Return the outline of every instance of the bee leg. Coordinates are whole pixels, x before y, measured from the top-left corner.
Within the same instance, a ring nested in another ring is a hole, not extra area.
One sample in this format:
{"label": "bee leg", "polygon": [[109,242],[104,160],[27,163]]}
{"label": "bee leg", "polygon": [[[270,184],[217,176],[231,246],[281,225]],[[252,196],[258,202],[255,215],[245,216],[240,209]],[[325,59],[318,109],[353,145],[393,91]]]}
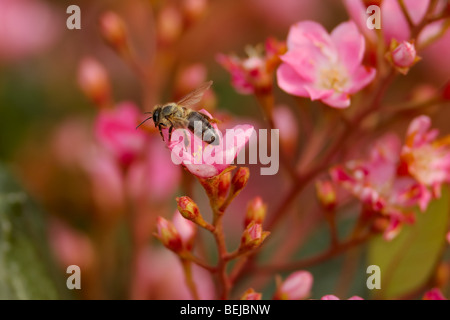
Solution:
{"label": "bee leg", "polygon": [[162,131],[162,128],[161,123],[159,126],[158,124],[159,132],[163,140],[164,141],[165,141],[164,138]]}
{"label": "bee leg", "polygon": [[169,142],[171,142],[172,133],[173,129],[173,125],[169,127]]}

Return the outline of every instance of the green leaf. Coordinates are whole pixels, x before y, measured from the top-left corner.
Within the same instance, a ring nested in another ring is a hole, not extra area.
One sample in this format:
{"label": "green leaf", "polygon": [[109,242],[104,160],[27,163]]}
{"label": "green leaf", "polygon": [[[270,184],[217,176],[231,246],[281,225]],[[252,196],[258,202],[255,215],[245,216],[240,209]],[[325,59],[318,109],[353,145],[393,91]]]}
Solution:
{"label": "green leaf", "polygon": [[61,286],[65,281],[62,276],[58,277],[58,272],[51,259],[48,247],[43,215],[30,200],[25,192],[21,190],[4,166],[0,164],[0,299],[56,299],[62,297],[60,293],[64,292]]}
{"label": "green leaf", "polygon": [[415,224],[411,226],[404,226],[399,235],[393,240],[389,242],[383,240],[381,236],[373,239],[369,245],[368,260],[368,265],[376,265],[380,267],[381,275],[381,289],[372,289],[373,296],[378,298],[389,299],[401,298],[418,290],[430,279],[435,268],[441,257],[445,244],[445,235],[447,231],[450,210],[449,191],[447,186],[443,188],[441,198],[431,202],[426,212],[422,213],[417,210],[416,215],[417,220]]}

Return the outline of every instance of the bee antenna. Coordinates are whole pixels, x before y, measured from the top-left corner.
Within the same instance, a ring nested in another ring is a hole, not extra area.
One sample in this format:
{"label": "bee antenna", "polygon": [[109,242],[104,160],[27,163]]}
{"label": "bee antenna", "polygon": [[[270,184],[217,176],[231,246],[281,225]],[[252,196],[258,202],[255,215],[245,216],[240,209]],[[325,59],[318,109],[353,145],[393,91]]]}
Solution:
{"label": "bee antenna", "polygon": [[[139,124],[136,128],[137,129],[143,124],[147,121],[151,119],[152,117],[152,115],[151,116],[147,118]],[[151,112],[145,112],[145,114],[151,114],[153,113]]]}

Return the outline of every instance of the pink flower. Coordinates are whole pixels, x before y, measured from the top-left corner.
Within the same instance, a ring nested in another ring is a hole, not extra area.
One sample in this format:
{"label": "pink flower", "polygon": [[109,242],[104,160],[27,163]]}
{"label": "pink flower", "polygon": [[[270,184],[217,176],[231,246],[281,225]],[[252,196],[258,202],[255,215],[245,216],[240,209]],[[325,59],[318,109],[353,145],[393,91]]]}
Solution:
{"label": "pink flower", "polygon": [[143,156],[133,162],[129,168],[127,178],[127,188],[130,195],[135,199],[150,199],[153,201],[163,201],[174,194],[178,187],[181,179],[181,169],[173,163],[164,144],[162,144],[160,136],[150,136],[147,144],[146,142],[143,152]]}
{"label": "pink flower", "polygon": [[433,288],[425,293],[423,297],[423,300],[447,300],[442,293],[439,288]]}
{"label": "pink flower", "polygon": [[[193,174],[202,178],[209,178],[217,175],[227,168],[234,160],[242,148],[246,145],[254,131],[254,127],[250,125],[238,125],[231,129],[227,129],[225,135],[222,137],[216,123],[212,124],[214,129],[220,136],[218,145],[207,144],[189,130],[176,130],[172,132],[171,142],[169,142],[167,129],[163,130],[164,139],[171,151],[172,161],[177,164],[182,164]],[[205,109],[200,111],[213,118]],[[186,135],[189,139],[186,147],[185,140]]]}
{"label": "pink flower", "polygon": [[419,116],[412,121],[408,129],[405,144],[402,149],[401,156],[402,161],[408,173],[422,184],[428,187],[432,187],[435,196],[439,197],[441,184],[450,180],[450,135],[440,139],[436,139],[439,133],[437,129],[430,129],[431,123],[431,119],[427,116]]}
{"label": "pink flower", "polygon": [[311,289],[313,284],[313,277],[311,273],[307,271],[297,271],[288,276],[285,281],[281,284],[276,293],[274,299],[281,300],[298,300],[307,298],[310,294]]}
{"label": "pink flower", "polygon": [[278,86],[289,94],[304,97],[308,97],[312,100],[320,100],[331,107],[344,108],[350,106],[350,96],[361,90],[373,80],[376,72],[374,68],[369,68],[361,65],[365,49],[365,39],[352,21],[342,23],[334,29],[331,35],[318,23],[311,21],[302,21],[292,26],[289,32],[287,42],[288,52],[281,57],[282,63],[277,72]]}
{"label": "pink flower", "polygon": [[53,8],[49,6],[49,2],[36,0],[2,0],[0,3],[0,61],[16,61],[43,51],[53,44],[63,28],[59,27],[65,24],[60,19]]}
{"label": "pink flower", "polygon": [[101,110],[96,120],[95,127],[96,136],[100,144],[113,154],[121,164],[127,166],[137,158],[144,148],[146,138],[146,134],[141,130],[136,130],[136,126],[140,119],[141,114],[138,109],[133,103],[127,102],[123,102],[117,106],[114,110]]}
{"label": "pink flower", "polygon": [[265,49],[265,53],[260,52],[260,50],[251,47],[247,47],[248,58],[243,59],[233,55],[229,56],[220,53],[217,57],[217,61],[231,74],[231,81],[234,88],[241,94],[252,94],[271,90],[272,84],[272,74],[279,62],[278,55],[285,51],[285,45],[271,38],[266,40]]}
{"label": "pink flower", "polygon": [[378,213],[390,220],[384,231],[384,238],[389,241],[398,234],[403,223],[414,223],[414,217],[413,207],[419,205],[422,210],[425,210],[431,198],[430,192],[422,185],[409,176],[398,175],[400,163],[400,142],[397,136],[391,135],[386,135],[377,141],[372,149],[371,157],[366,160],[351,161],[346,164],[337,166],[331,169],[330,174],[335,183],[342,186],[362,202],[368,212]]}

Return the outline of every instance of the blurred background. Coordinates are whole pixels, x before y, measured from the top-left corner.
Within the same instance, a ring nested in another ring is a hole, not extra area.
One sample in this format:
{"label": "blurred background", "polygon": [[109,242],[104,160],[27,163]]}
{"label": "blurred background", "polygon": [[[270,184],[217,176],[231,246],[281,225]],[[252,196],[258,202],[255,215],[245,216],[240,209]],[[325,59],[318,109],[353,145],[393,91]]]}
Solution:
{"label": "blurred background", "polygon": [[[148,155],[124,173],[96,144],[94,128],[99,109],[83,91],[80,76],[80,64],[88,58],[101,63],[109,80],[113,104],[133,104],[142,112],[151,110],[153,105],[178,98],[196,87],[191,84],[214,80],[213,92],[203,100],[208,110],[224,116],[231,123],[252,123],[258,128],[266,128],[262,111],[254,97],[237,93],[230,84],[230,76],[216,60],[219,53],[245,55],[245,46],[263,44],[268,37],[285,40],[291,24],[303,20],[316,20],[330,30],[349,17],[343,2],[334,0],[245,0],[237,1],[215,0],[134,0],[128,1],[0,0],[0,299],[61,298],[100,299],[107,298],[156,299],[190,299],[189,291],[178,284],[184,280],[178,259],[152,238],[156,216],[172,217],[176,209],[175,197],[189,191],[209,219],[207,199],[197,182],[192,182],[181,169],[171,164],[169,155],[156,132],[152,131],[146,141]],[[421,54],[423,60],[389,90],[387,104],[440,88],[448,79],[450,72],[450,31]],[[289,188],[284,171],[274,176],[259,176],[259,165],[252,165],[249,185],[231,206],[225,224],[229,248],[238,245],[246,206],[251,199],[259,195],[268,206],[268,213],[277,207],[279,199],[274,190],[281,194]],[[100,15],[111,10],[123,19],[135,55],[151,76],[152,82],[145,82],[135,68],[121,57],[102,38],[99,22]],[[328,247],[329,236],[321,215],[311,217],[295,228],[288,226],[304,218],[300,214],[291,216],[279,229],[292,232],[298,249],[292,257],[304,256]],[[333,292],[339,275],[340,258],[310,269],[315,277],[312,299]],[[347,291],[365,298],[371,297],[365,286],[365,254]],[[214,298],[214,283],[206,271],[195,268],[201,298]],[[72,264],[80,266],[82,273],[82,290],[67,290],[66,285],[66,267]],[[276,88],[277,105],[287,108],[287,120],[300,116],[296,101]],[[303,213],[313,215],[317,206],[312,189],[301,196],[291,210],[295,212],[301,207]],[[74,4],[81,8],[81,29],[67,30],[67,7]],[[215,248],[209,234],[199,233],[199,249],[214,260]],[[433,123],[445,134],[450,133],[448,108],[440,110]],[[264,298],[270,298],[276,283],[272,275],[259,281]],[[294,122],[285,143],[300,146],[307,138],[300,135]],[[344,234],[352,222],[352,208],[340,220],[340,229]],[[284,246],[275,239],[267,248],[268,256]],[[251,283],[245,279],[234,290],[237,298]],[[407,121],[393,128],[403,135]]]}

